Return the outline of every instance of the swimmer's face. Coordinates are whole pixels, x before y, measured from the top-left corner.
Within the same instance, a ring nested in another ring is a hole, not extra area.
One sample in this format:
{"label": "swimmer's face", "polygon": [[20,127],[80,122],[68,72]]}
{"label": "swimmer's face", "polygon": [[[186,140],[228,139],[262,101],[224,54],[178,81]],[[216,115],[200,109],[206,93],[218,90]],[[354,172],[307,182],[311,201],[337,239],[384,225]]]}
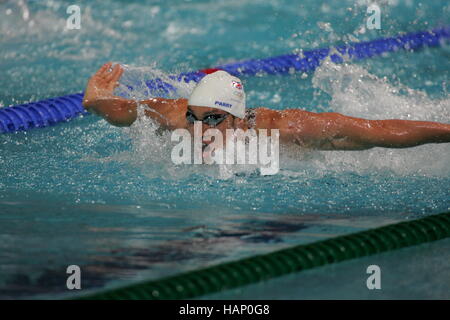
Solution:
{"label": "swimmer's face", "polygon": [[194,106],[188,105],[186,116],[189,130],[193,130],[194,125],[195,121],[202,121],[202,132],[203,132],[210,128],[214,128],[222,131],[228,128],[231,128],[233,124],[233,116],[227,112],[219,109],[213,108]]}
{"label": "swimmer's face", "polygon": [[[194,124],[197,120],[202,122],[202,134],[204,134],[206,130],[213,128],[221,131],[224,137],[226,133],[226,129],[233,127],[234,117],[227,112],[216,108],[203,107],[188,105],[186,116],[186,120],[188,125],[188,129],[193,137],[194,135]],[[203,139],[203,149],[212,142],[211,140],[207,141]]]}

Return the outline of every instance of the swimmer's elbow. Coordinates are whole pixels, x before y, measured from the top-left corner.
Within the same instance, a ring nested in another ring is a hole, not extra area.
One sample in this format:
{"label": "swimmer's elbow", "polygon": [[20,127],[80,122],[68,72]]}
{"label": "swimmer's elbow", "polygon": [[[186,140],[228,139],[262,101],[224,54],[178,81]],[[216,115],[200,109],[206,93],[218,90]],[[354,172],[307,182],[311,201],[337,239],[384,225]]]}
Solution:
{"label": "swimmer's elbow", "polygon": [[108,113],[104,115],[104,119],[109,123],[114,126],[121,127],[127,127],[132,125],[136,119],[136,115],[130,114],[132,113],[128,111],[124,111],[118,112],[114,112]]}
{"label": "swimmer's elbow", "polygon": [[133,122],[129,121],[116,120],[106,119],[108,123],[114,126],[119,127],[128,127],[132,125],[134,121]]}

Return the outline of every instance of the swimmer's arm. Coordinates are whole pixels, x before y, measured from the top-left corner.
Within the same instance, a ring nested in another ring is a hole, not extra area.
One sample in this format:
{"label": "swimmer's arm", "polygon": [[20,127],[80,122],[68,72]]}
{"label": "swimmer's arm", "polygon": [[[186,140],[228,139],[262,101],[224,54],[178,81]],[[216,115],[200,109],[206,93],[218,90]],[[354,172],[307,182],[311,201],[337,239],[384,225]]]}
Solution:
{"label": "swimmer's arm", "polygon": [[145,105],[144,114],[149,117],[155,119],[163,129],[175,129],[183,126],[177,124],[184,121],[186,111],[182,111],[177,99],[154,98],[137,102],[132,100],[116,96],[108,98],[104,98],[85,103],[83,103],[84,107],[89,111],[102,117],[112,125],[122,127],[127,126],[131,126],[137,118],[137,111],[138,105]]}
{"label": "swimmer's arm", "polygon": [[180,116],[177,106],[180,105],[179,101],[174,99],[154,98],[137,102],[133,100],[115,96],[113,92],[124,70],[120,65],[116,65],[112,70],[110,70],[112,63],[110,62],[102,66],[90,79],[87,86],[83,100],[83,105],[85,109],[102,117],[111,124],[117,126],[129,126],[133,124],[137,117],[137,110],[138,104],[142,104],[146,105],[145,115],[155,119],[165,128],[171,128]]}
{"label": "swimmer's arm", "polygon": [[89,80],[85,92],[83,99],[83,105],[86,110],[102,117],[110,123],[117,126],[129,126],[136,120],[137,102],[113,95],[114,90],[118,85],[118,81],[123,73],[123,68],[118,64],[111,70],[112,63],[108,62],[101,67]]}
{"label": "swimmer's arm", "polygon": [[363,150],[375,147],[396,148],[407,148],[429,143],[443,143],[450,142],[450,124],[422,121],[398,120],[370,120],[346,116],[338,113],[315,113],[297,109],[279,111],[272,110],[271,124],[272,128],[280,127],[280,139],[293,142],[306,147],[322,150]]}

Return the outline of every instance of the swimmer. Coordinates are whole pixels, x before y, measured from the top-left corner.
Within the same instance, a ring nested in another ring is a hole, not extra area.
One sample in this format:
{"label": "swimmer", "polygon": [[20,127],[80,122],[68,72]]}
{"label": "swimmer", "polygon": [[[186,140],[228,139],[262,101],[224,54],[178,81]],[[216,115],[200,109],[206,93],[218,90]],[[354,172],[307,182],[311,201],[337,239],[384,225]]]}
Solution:
{"label": "swimmer", "polygon": [[148,105],[145,115],[157,121],[162,128],[169,130],[184,128],[193,132],[194,121],[202,121],[202,132],[212,127],[218,129],[224,133],[226,129],[279,129],[280,141],[284,143],[293,143],[306,148],[322,150],[363,150],[375,147],[394,148],[406,148],[431,143],[450,143],[450,124],[424,121],[398,120],[370,120],[347,116],[334,112],[316,113],[298,109],[274,110],[266,108],[246,108],[244,90],[240,80],[221,70],[207,75],[199,82],[188,99],[176,99],[154,98],[137,102],[114,95],[113,93],[124,70],[118,63],[113,68],[111,62],[107,62],[93,75],[88,82],[83,101],[83,105],[85,109],[102,117],[114,126],[131,126],[136,119],[138,103]]}

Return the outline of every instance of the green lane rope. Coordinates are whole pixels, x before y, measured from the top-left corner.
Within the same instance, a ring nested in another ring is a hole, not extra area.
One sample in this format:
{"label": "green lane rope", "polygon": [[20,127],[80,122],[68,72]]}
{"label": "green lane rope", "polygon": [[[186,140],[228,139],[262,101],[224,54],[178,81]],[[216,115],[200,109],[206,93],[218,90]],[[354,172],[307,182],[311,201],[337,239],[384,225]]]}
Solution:
{"label": "green lane rope", "polygon": [[238,287],[296,272],[346,260],[358,258],[383,252],[443,239],[450,236],[450,212],[449,212],[409,221],[399,223],[320,241],[304,245],[300,245],[266,254],[251,257],[169,277],[159,280],[147,281],[97,293],[78,298],[80,299],[189,299],[208,294]]}

